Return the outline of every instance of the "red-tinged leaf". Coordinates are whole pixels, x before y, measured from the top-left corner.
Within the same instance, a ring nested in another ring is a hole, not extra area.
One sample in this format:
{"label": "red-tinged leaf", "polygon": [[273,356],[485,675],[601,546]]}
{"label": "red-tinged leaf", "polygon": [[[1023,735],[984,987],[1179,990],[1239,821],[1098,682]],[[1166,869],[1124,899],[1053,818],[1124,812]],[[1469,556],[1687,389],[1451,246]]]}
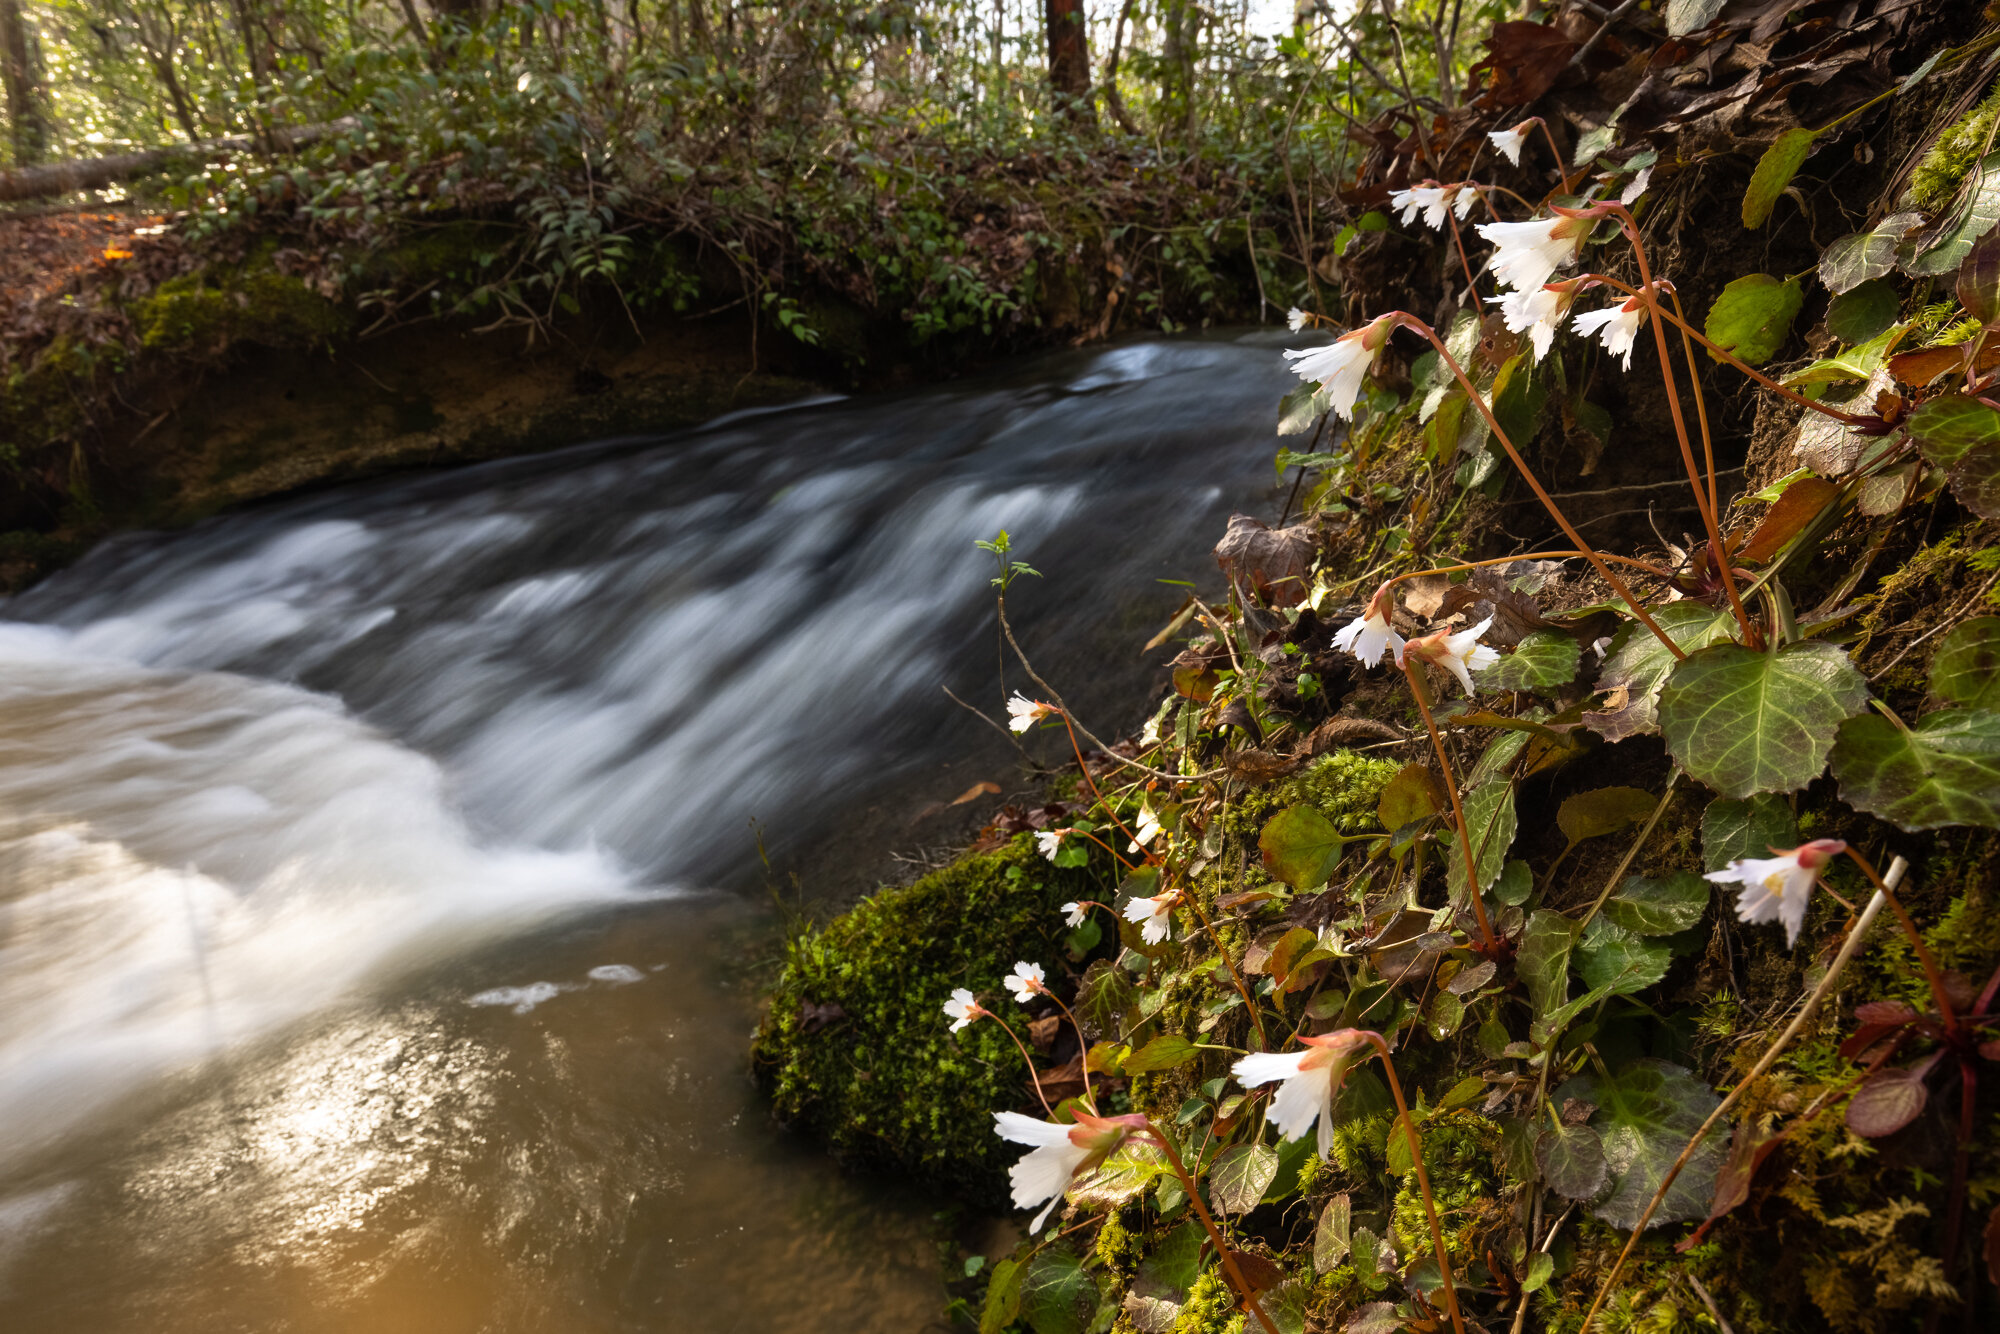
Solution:
{"label": "red-tinged leaf", "polygon": [[1930,1097],[1921,1070],[1929,1068],[1927,1062],[1915,1069],[1884,1070],[1869,1079],[1850,1101],[1845,1117],[1846,1125],[1857,1134],[1867,1138],[1880,1138],[1901,1130],[1922,1113]]}
{"label": "red-tinged leaf", "polygon": [[1990,1061],[2000,1061],[2000,1038],[1992,1038],[1981,1042],[1978,1046],[1977,1050],[1982,1059]]}
{"label": "red-tinged leaf", "polygon": [[1971,1011],[1976,1002],[1976,992],[1972,979],[1960,970],[1948,969],[1941,973],[1939,980],[1947,998],[1956,1012],[1965,1013]]}
{"label": "red-tinged leaf", "polygon": [[2000,312],[2000,233],[1990,233],[1976,244],[1957,272],[1956,293],[1961,304],[1971,316],[1984,324],[1991,324]]}
{"label": "red-tinged leaf", "polygon": [[1857,1021],[1865,1025],[1902,1025],[1918,1017],[1918,1012],[1906,1002],[1890,1000],[1863,1003],[1855,1007],[1854,1016]]}
{"label": "red-tinged leaf", "polygon": [[1218,901],[1218,907],[1225,911],[1260,903],[1279,897],[1276,891],[1268,888],[1262,888],[1233,893],[1222,896]]}
{"label": "red-tinged leaf", "polygon": [[1901,1023],[1887,1024],[1866,1024],[1842,1042],[1837,1050],[1844,1059],[1853,1060],[1861,1058],[1885,1038],[1894,1033],[1901,1031],[1905,1025]]}
{"label": "red-tinged leaf", "polygon": [[1358,1308],[1343,1328],[1343,1334],[1394,1334],[1403,1327],[1403,1320],[1391,1302],[1381,1301],[1366,1304]]}
{"label": "red-tinged leaf", "polygon": [[1239,1272],[1252,1289],[1259,1292],[1276,1287],[1286,1279],[1285,1270],[1275,1262],[1262,1256],[1240,1251],[1232,1251],[1231,1255]]}
{"label": "red-tinged leaf", "polygon": [[1212,698],[1215,687],[1220,683],[1215,671],[1200,667],[1180,667],[1173,672],[1173,686],[1178,694],[1195,702],[1206,703]]}
{"label": "red-tinged leaf", "polygon": [[1694,1232],[1676,1244],[1676,1252],[1684,1253],[1699,1243],[1717,1221],[1747,1201],[1756,1174],[1764,1162],[1783,1140],[1781,1135],[1748,1122],[1737,1124],[1728,1156],[1717,1177],[1715,1192],[1708,1215]]}
{"label": "red-tinged leaf", "polygon": [[1968,343],[1946,346],[1925,348],[1892,356],[1887,363],[1890,372],[1899,382],[1920,388],[1948,373],[1962,368],[1969,349]]}
{"label": "red-tinged leaf", "polygon": [[1816,477],[1804,477],[1791,484],[1767,513],[1737,554],[1738,559],[1752,563],[1761,563],[1770,559],[1789,541],[1806,527],[1839,493],[1840,488],[1833,483]]}

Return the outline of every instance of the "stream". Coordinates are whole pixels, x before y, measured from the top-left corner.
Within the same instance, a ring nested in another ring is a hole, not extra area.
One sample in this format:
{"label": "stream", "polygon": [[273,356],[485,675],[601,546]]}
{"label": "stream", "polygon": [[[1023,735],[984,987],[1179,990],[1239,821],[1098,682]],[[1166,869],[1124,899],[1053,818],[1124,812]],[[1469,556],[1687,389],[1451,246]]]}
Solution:
{"label": "stream", "polygon": [[0,609],[0,1330],[16,1331],[501,1332],[668,1330],[815,1334],[943,1328],[935,1203],[839,1169],[773,1124],[746,1071],[756,972],[777,932],[758,846],[813,891],[815,858],[840,842],[921,843],[902,810],[915,792],[946,803],[977,776],[1012,781],[1013,751],[942,689],[1000,713],[989,558],[972,544],[1004,527],[1037,570],[1008,600],[1036,662],[1103,731],[1131,727],[1165,652],[1138,653],[1181,601],[1172,579],[1219,583],[1209,552],[1233,509],[1275,519],[1273,410],[1288,381],[1268,334],[1143,342],[1039,359],[978,382],[729,417],[698,430],[298,496],[171,533],[126,535]]}

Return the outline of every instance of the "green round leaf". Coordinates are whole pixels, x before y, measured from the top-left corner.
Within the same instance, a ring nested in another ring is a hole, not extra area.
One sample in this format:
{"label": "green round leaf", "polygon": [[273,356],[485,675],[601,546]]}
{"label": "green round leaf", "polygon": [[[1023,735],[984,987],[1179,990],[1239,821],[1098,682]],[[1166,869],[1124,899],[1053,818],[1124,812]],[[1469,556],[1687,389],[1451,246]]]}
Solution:
{"label": "green round leaf", "polygon": [[1244,1213],[1255,1207],[1276,1177],[1279,1164],[1278,1152],[1263,1144],[1233,1145],[1217,1156],[1208,1174],[1210,1200],[1221,1211],[1231,1214]]}
{"label": "green round leaf", "polygon": [[2000,712],[1981,709],[1947,709],[1924,716],[1914,728],[1905,730],[1886,718],[1869,714],[1842,723],[1831,759],[1842,799],[1858,810],[1874,814],[1912,832],[1958,824],[2000,828]]}
{"label": "green round leaf", "polygon": [[1566,1125],[1559,1128],[1544,1128],[1537,1138],[1535,1148],[1536,1164],[1549,1186],[1563,1196],[1576,1200],[1589,1200],[1601,1191],[1608,1177],[1608,1167],[1598,1134],[1587,1125]]}
{"label": "green round leaf", "polygon": [[1315,1232],[1313,1261],[1316,1272],[1326,1273],[1339,1264],[1349,1252],[1351,1245],[1351,1202],[1348,1194],[1342,1192],[1329,1200],[1321,1213]]}
{"label": "green round leaf", "polygon": [[1650,943],[1602,914],[1590,920],[1576,949],[1578,973],[1593,991],[1602,989],[1613,995],[1636,993],[1660,981],[1665,975],[1671,963],[1671,950],[1666,945]]}
{"label": "green round leaf", "polygon": [[1986,443],[1968,450],[1948,469],[1947,474],[1954,496],[1968,509],[1985,519],[2000,519],[2000,443]]}
{"label": "green round leaf", "polygon": [[[1644,1059],[1623,1067],[1611,1080],[1588,1074],[1565,1082],[1553,1096],[1559,1104],[1574,1096],[1599,1108],[1591,1123],[1598,1132],[1607,1164],[1611,1193],[1591,1209],[1598,1218],[1618,1229],[1631,1229],[1694,1132],[1721,1101],[1711,1089],[1685,1069],[1656,1059]],[[1651,1228],[1705,1216],[1726,1151],[1718,1140],[1709,1137],[1697,1148],[1650,1220]]]}
{"label": "green round leaf", "polygon": [[1313,890],[1326,883],[1345,843],[1336,827],[1319,810],[1300,804],[1283,810],[1266,823],[1260,835],[1259,846],[1264,864],[1273,877],[1301,891]]}
{"label": "green round leaf", "polygon": [[1742,202],[1741,211],[1743,225],[1750,230],[1759,229],[1769,216],[1776,202],[1811,151],[1816,135],[1813,130],[1796,127],[1783,132],[1760,157]]}
{"label": "green round leaf", "polygon": [[1861,284],[1886,275],[1895,268],[1898,245],[1905,234],[1924,220],[1919,212],[1904,212],[1888,216],[1872,230],[1843,237],[1835,241],[1823,252],[1819,266],[1819,277],[1829,291],[1837,295],[1850,291]]}
{"label": "green round leaf", "polygon": [[1481,673],[1478,678],[1481,689],[1544,691],[1567,684],[1575,679],[1582,647],[1574,637],[1558,631],[1538,631],[1523,638],[1515,650]]}
{"label": "green round leaf", "polygon": [[1893,325],[1899,312],[1899,302],[1892,284],[1880,279],[1872,279],[1836,297],[1829,306],[1826,318],[1828,330],[1844,343],[1859,344],[1875,338]]}
{"label": "green round leaf", "polygon": [[1979,617],[1963,623],[1946,636],[1933,657],[1930,669],[1930,690],[1939,698],[1948,702],[1983,708],[2000,706],[2000,617]]}
{"label": "green round leaf", "polygon": [[[1637,621],[1625,623],[1616,634],[1599,672],[1598,687],[1606,697],[1600,709],[1584,714],[1583,724],[1608,740],[1616,741],[1657,730],[1657,701],[1660,689],[1677,660],[1651,631]],[[1732,614],[1690,599],[1666,605],[1653,614],[1657,624],[1685,653],[1728,640],[1736,628]]]}
{"label": "green round leaf", "polygon": [[1752,366],[1771,359],[1789,336],[1791,323],[1803,303],[1803,292],[1797,281],[1782,281],[1770,275],[1758,273],[1739,278],[1726,285],[1707,314],[1704,330],[1711,341]]}
{"label": "green round leaf", "polygon": [[1538,1016],[1549,1014],[1566,1002],[1568,994],[1568,962],[1574,940],[1573,922],[1563,914],[1550,910],[1539,910],[1530,914],[1520,941],[1515,963],[1516,974],[1527,989],[1533,1009]]}
{"label": "green round leaf", "polygon": [[1642,936],[1670,935],[1691,928],[1701,920],[1710,900],[1710,886],[1702,877],[1688,872],[1675,872],[1657,880],[1636,876],[1628,877],[1604,906],[1603,916],[1619,926]]}
{"label": "green round leaf", "polygon": [[1571,845],[1614,832],[1650,818],[1659,801],[1653,794],[1631,787],[1608,787],[1575,794],[1564,801],[1557,812],[1557,824]]}
{"label": "green round leaf", "polygon": [[1083,1334],[1097,1308],[1099,1295],[1095,1281],[1085,1267],[1083,1254],[1060,1245],[1045,1247],[1027,1262],[1021,1284],[1020,1312],[1036,1334]]}
{"label": "green round leaf", "polygon": [[1908,427],[1911,436],[1929,462],[1941,466],[1950,466],[1975,447],[2000,445],[2000,413],[1973,398],[1958,394],[1947,394],[1931,399],[1919,407],[1910,417]]}
{"label": "green round leaf", "polygon": [[1790,849],[1799,845],[1801,838],[1793,810],[1783,797],[1767,793],[1740,800],[1720,799],[1710,802],[1702,817],[1702,844],[1704,868],[1710,871],[1720,870],[1736,859],[1768,857],[1774,849]]}
{"label": "green round leaf", "polygon": [[1662,690],[1659,707],[1662,731],[1670,751],[1690,775],[1726,797],[1745,797],[1757,792],[1795,790],[1814,780],[1824,768],[1836,726],[1866,708],[1868,686],[1843,649],[1823,642],[1802,642],[1767,653],[1728,643],[1695,652],[1675,667]]}

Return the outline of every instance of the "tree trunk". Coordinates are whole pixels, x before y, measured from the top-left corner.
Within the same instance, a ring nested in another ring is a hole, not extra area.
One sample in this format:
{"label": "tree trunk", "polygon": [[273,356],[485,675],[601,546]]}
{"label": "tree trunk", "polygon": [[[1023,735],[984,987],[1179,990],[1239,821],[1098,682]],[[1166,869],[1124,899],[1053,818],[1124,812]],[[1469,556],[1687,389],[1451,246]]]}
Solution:
{"label": "tree trunk", "polygon": [[40,74],[39,53],[30,42],[28,28],[18,0],[0,0],[0,84],[3,84],[12,142],[12,160],[16,166],[30,166],[46,157],[52,135],[46,97]]}
{"label": "tree trunk", "polygon": [[273,130],[268,145],[246,135],[91,159],[50,164],[0,172],[0,203],[60,195],[83,189],[96,188],[156,171],[181,161],[250,152],[269,147],[284,150],[300,148],[357,124],[351,117],[327,123]]}
{"label": "tree trunk", "polygon": [[1082,0],[1045,0],[1049,80],[1055,103],[1064,115],[1077,119],[1091,119],[1090,87],[1091,77],[1086,20]]}

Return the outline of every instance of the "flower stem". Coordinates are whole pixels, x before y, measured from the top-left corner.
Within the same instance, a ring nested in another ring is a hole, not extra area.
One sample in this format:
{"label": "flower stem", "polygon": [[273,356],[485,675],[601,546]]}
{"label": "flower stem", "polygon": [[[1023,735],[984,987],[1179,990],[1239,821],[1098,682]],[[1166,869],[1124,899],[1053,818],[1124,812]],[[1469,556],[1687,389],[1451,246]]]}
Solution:
{"label": "flower stem", "polygon": [[1230,957],[1230,953],[1220,940],[1201,906],[1192,885],[1179,891],[1184,900],[1194,912],[1204,931],[1217,944],[1223,964],[1227,969],[1238,993],[1244,1001],[1261,1046],[1268,1046],[1263,1024],[1254,999]]}
{"label": "flower stem", "polygon": [[1850,845],[1846,849],[1847,854],[1863,872],[1878,892],[1882,894],[1917,954],[1942,1021],[1948,1029],[1955,1022],[1954,1009],[1942,983],[1942,977],[1935,959],[1923,938],[1890,886],[1861,853]]}
{"label": "flower stem", "polygon": [[1078,1057],[1085,1089],[1085,1100],[1095,1113],[1097,1108],[1090,1078],[1088,1051],[1088,1043],[1080,1024],[1071,1010],[1048,988],[1042,986],[1037,989],[1057,1007],[1068,1020],[1078,1036]]}
{"label": "flower stem", "polygon": [[1449,1259],[1424,1165],[1420,1141],[1406,1103],[1387,1043],[1379,1033],[1363,1030],[1362,1035],[1375,1049],[1384,1066],[1398,1113],[1410,1145],[1413,1168],[1417,1177],[1445,1293],[1447,1313],[1457,1334],[1464,1334],[1465,1327],[1458,1307]]}
{"label": "flower stem", "polygon": [[1020,1051],[1026,1063],[1035,1092],[1045,1111],[1053,1119],[1054,1111],[1041,1087],[1038,1074],[1035,1070],[1033,1060],[1025,1046],[1007,1023],[997,1013],[981,1008],[981,1014],[997,1023],[1008,1035]]}
{"label": "flower stem", "polygon": [[[1084,781],[1098,804],[1104,808],[1106,814],[1121,834],[1134,843],[1138,842],[1137,837],[1124,827],[1111,803],[1105,799],[1095,782],[1083,757],[1076,733],[1066,709],[1060,709],[1059,714],[1063,719]],[[1130,865],[1114,850],[1113,855],[1129,869]]]}
{"label": "flower stem", "polygon": [[1217,1250],[1227,1275],[1268,1334],[1278,1334],[1275,1324],[1259,1303],[1254,1291],[1243,1275],[1234,1258],[1234,1253],[1220,1233],[1171,1139],[1157,1128],[1149,1119],[1147,1123],[1148,1134],[1164,1151],[1200,1221]]}
{"label": "flower stem", "polygon": [[1599,575],[1632,609],[1637,617],[1669,650],[1676,660],[1684,659],[1687,655],[1658,625],[1627,585],[1614,574],[1601,556],[1581,536],[1540,483],[1498,422],[1492,411],[1443,341],[1427,323],[1405,312],[1393,312],[1389,318],[1420,333],[1429,340],[1452,371],[1521,475],[1565,534],[1592,564]]}
{"label": "flower stem", "polygon": [[1406,659],[1403,665],[1431,741],[1441,764],[1466,867],[1468,892],[1485,943],[1490,949],[1499,943],[1484,908],[1475,859],[1454,773],[1430,708],[1428,686],[1415,659]]}

